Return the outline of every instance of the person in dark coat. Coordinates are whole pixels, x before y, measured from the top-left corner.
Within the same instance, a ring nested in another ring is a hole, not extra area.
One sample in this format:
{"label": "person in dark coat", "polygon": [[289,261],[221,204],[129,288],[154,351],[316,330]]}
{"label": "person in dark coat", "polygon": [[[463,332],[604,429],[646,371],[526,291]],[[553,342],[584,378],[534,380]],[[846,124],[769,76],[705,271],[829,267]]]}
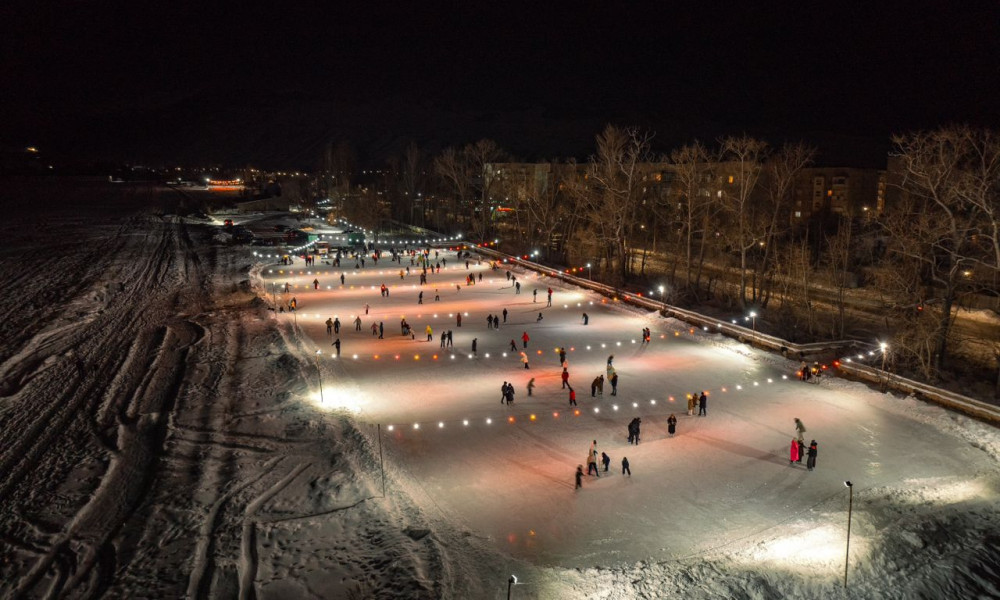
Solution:
{"label": "person in dark coat", "polygon": [[803,441],[800,439],[796,440],[798,447],[798,455],[797,462],[800,463],[802,462],[803,458],[807,453],[806,448]]}
{"label": "person in dark coat", "polygon": [[337,338],[333,343],[332,345],[335,346],[336,350],[337,356],[340,356],[341,350],[341,342],[339,338]]}
{"label": "person in dark coat", "polygon": [[333,323],[334,332],[335,334],[339,334],[340,327],[341,323],[340,324],[339,318],[336,318]]}
{"label": "person in dark coat", "polygon": [[582,487],[583,473],[583,469],[582,465],[578,465],[575,476],[575,489],[579,489]]}
{"label": "person in dark coat", "polygon": [[707,416],[707,410],[706,412],[707,404],[707,398],[706,393],[702,392],[699,398],[699,411],[698,416]]}
{"label": "person in dark coat", "polygon": [[612,386],[612,390],[611,395],[616,397],[617,393],[617,388],[619,376],[616,371],[611,377],[610,382]]}
{"label": "person in dark coat", "polygon": [[677,420],[675,415],[671,414],[667,420],[668,426],[668,431],[669,435],[673,436],[676,431],[676,426]]}
{"label": "person in dark coat", "polygon": [[808,449],[807,467],[810,472],[815,468],[816,464],[817,452],[818,454],[817,444],[816,440],[812,440]]}
{"label": "person in dark coat", "polygon": [[597,377],[599,378],[595,378],[592,382],[591,389],[592,397],[596,397],[597,391],[599,384],[603,382],[602,381],[601,377]]}
{"label": "person in dark coat", "polygon": [[609,456],[604,452],[601,453],[603,468],[604,466],[604,472],[608,472],[609,470],[610,460],[611,460]]}
{"label": "person in dark coat", "polygon": [[631,474],[630,467],[627,457],[623,457],[622,462],[622,473],[624,476],[627,472],[630,478]]}
{"label": "person in dark coat", "polygon": [[636,417],[634,420],[635,425],[634,426],[634,442],[637,446],[640,440],[640,436],[641,418]]}

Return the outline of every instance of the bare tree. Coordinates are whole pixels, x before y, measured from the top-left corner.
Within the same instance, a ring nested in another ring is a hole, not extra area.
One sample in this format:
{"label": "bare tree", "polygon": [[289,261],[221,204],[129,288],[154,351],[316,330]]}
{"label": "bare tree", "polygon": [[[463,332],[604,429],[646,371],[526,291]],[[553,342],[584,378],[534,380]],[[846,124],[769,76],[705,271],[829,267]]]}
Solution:
{"label": "bare tree", "polygon": [[[697,282],[694,277],[697,262],[697,273],[699,282],[708,236],[708,225],[718,204],[710,191],[704,187],[712,167],[709,152],[700,142],[696,141],[671,152],[669,159],[673,166],[679,203],[680,229],[679,234],[682,238],[685,274],[685,290],[697,298]],[[696,240],[700,240],[696,250],[695,244]]]}
{"label": "bare tree", "polygon": [[588,170],[589,192],[583,197],[589,219],[594,226],[605,252],[614,285],[620,285],[628,280],[629,273],[629,236],[636,224],[636,215],[641,199],[642,164],[649,161],[649,145],[653,134],[608,125],[596,138],[597,152],[591,158]]}
{"label": "bare tree", "polygon": [[720,158],[725,163],[722,167],[732,169],[732,175],[728,176],[723,197],[725,210],[730,214],[731,224],[729,235],[731,243],[739,253],[740,261],[740,306],[745,310],[747,306],[747,283],[749,268],[749,251],[763,242],[760,230],[760,215],[757,207],[751,200],[758,182],[768,150],[766,142],[745,135],[738,137],[727,137],[720,141]]}

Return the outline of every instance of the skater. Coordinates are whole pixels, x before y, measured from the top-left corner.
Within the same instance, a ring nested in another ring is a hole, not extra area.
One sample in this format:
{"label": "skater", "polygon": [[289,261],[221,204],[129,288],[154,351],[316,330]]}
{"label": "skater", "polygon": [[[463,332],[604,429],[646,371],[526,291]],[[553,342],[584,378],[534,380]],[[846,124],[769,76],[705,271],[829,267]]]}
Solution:
{"label": "skater", "polygon": [[326,323],[327,333],[328,337],[332,337],[332,334],[333,322],[331,318],[327,318],[325,325]]}
{"label": "skater", "polygon": [[[343,273],[340,276],[340,280],[342,285],[346,284],[345,283],[345,277]],[[388,295],[388,294],[389,293],[385,294]]]}
{"label": "skater", "polygon": [[337,338],[333,343],[332,345],[335,346],[336,350],[336,354],[339,358],[341,351],[341,342],[339,338]]}
{"label": "skater", "polygon": [[800,442],[804,442],[804,434],[806,430],[805,426],[799,418],[794,419],[797,440]]}
{"label": "skater", "polygon": [[512,338],[510,341],[510,351],[513,352],[511,353],[516,352],[516,343]]}
{"label": "skater", "polygon": [[619,377],[616,372],[611,375],[610,382],[612,386],[612,390],[611,395],[616,397],[617,393],[617,389],[618,381]]}
{"label": "skater", "polygon": [[553,290],[550,288],[548,288],[547,295],[547,307],[551,307],[552,305],[552,298]]}
{"label": "skater", "polygon": [[507,388],[508,384],[505,380],[501,387],[501,404],[504,404],[506,400],[507,394]]}
{"label": "skater", "polygon": [[333,325],[334,329],[334,333],[339,335],[340,325],[341,325],[338,317],[334,321]]}
{"label": "skater", "polygon": [[572,406],[577,406],[576,397],[575,391],[570,386],[569,393],[569,405]]}
{"label": "skater", "polygon": [[526,349],[527,347],[528,342],[530,339],[528,335],[525,330],[522,335],[523,349]]}
{"label": "skater", "polygon": [[707,416],[707,410],[706,412],[707,404],[707,395],[703,391],[699,398],[699,411],[698,416]]}
{"label": "skater", "polygon": [[816,440],[812,440],[808,449],[807,468],[810,472],[815,468],[816,464],[817,452],[818,454],[817,444]]}
{"label": "skater", "polygon": [[563,368],[561,375],[562,385],[562,389],[567,389],[565,388],[570,387],[568,383],[569,376],[567,368]]}
{"label": "skater", "polygon": [[520,282],[515,282],[515,294],[520,294],[521,285]]}
{"label": "skater", "polygon": [[801,464],[802,460],[806,455],[806,448],[804,442],[801,440],[797,440],[798,450],[798,457],[797,462]]}
{"label": "skater", "polygon": [[442,331],[440,335],[440,348],[445,348],[446,341],[447,337],[446,336],[446,332]]}
{"label": "skater", "polygon": [[694,394],[688,393],[687,396],[687,413],[690,417],[694,415],[694,410],[696,402],[696,398]]}
{"label": "skater", "polygon": [[505,307],[502,312],[503,318],[503,323],[507,323],[508,310]]}
{"label": "skater", "polygon": [[506,402],[508,407],[513,403],[514,399],[515,392],[514,387],[512,383],[507,383]]}
{"label": "skater", "polygon": [[477,337],[472,340],[471,346],[471,350],[473,355],[477,355]]}
{"label": "skater", "polygon": [[319,283],[318,279],[314,279],[314,283],[313,281],[314,286],[314,290],[318,290],[319,284]]}
{"label": "skater", "polygon": [[360,316],[360,315],[356,317],[355,321],[356,331],[360,332],[361,330],[362,332],[362,320]]}
{"label": "skater", "polygon": [[584,326],[588,325],[589,321],[589,317],[587,313],[585,311],[582,315],[583,323]]}
{"label": "skater", "polygon": [[622,462],[622,471],[623,477],[627,473],[630,478],[631,474],[630,467],[627,457],[623,457]]}
{"label": "skater", "polygon": [[457,313],[456,317],[457,323],[457,327],[461,327],[462,325],[462,315],[461,313]]}
{"label": "skater", "polygon": [[542,313],[538,313],[536,320],[536,323],[541,321],[543,319],[543,315]]}
{"label": "skater", "polygon": [[534,289],[533,292],[533,302],[537,302],[537,289]]}
{"label": "skater", "polygon": [[447,339],[447,343],[446,346],[450,348],[454,347],[453,346],[453,334],[452,330],[448,330],[447,334],[446,335]]}
{"label": "skater", "polygon": [[374,322],[373,322],[371,327],[372,331],[372,335],[373,337],[378,335],[378,324]]}
{"label": "skater", "polygon": [[578,465],[575,476],[575,489],[579,489],[582,487],[583,473],[583,465]]}
{"label": "skater", "polygon": [[430,342],[433,340],[433,336],[432,327],[429,325],[426,326],[427,341]]}
{"label": "skater", "polygon": [[524,366],[524,369],[529,369],[529,363],[528,358],[525,352],[521,352],[521,360]]}
{"label": "skater", "polygon": [[383,322],[380,321],[378,327],[378,338],[381,339],[385,339],[383,338],[384,332],[384,327]]}
{"label": "skater", "polygon": [[602,459],[601,460],[604,468],[604,472],[608,473],[611,459],[604,451],[601,454]]}
{"label": "skater", "polygon": [[614,356],[612,353],[607,359],[607,366],[609,367],[613,367],[613,364]]}
{"label": "skater", "polygon": [[488,325],[488,329],[492,329],[493,327],[493,319],[492,314],[489,314],[487,318]]}
{"label": "skater", "polygon": [[533,394],[533,390],[535,386],[535,378],[531,378],[528,383],[527,386],[527,394],[530,398]]}
{"label": "skater", "polygon": [[790,446],[790,454],[789,465],[791,466],[796,462],[800,461],[800,453],[799,442],[796,438],[792,438]]}
{"label": "skater", "polygon": [[440,297],[437,288],[435,291],[435,296],[434,300],[437,302],[438,301],[440,301]]}
{"label": "skater", "polygon": [[423,291],[420,291],[418,295],[418,304],[422,304],[423,302]]}
{"label": "skater", "polygon": [[592,397],[596,397],[598,388],[603,382],[603,374],[592,381],[591,389],[591,393]]}
{"label": "skater", "polygon": [[595,476],[599,477],[599,471],[597,463],[597,459],[595,453],[588,453],[588,468],[587,475],[590,475],[592,471]]}
{"label": "skater", "polygon": [[671,414],[667,420],[668,426],[668,434],[672,437],[676,432],[676,426],[677,420],[674,414]]}
{"label": "skater", "polygon": [[558,353],[559,351],[559,356],[560,364],[565,365],[566,361],[566,351],[564,347],[560,347]]}
{"label": "skater", "polygon": [[366,303],[365,306],[365,315],[367,316],[369,313],[369,304]]}

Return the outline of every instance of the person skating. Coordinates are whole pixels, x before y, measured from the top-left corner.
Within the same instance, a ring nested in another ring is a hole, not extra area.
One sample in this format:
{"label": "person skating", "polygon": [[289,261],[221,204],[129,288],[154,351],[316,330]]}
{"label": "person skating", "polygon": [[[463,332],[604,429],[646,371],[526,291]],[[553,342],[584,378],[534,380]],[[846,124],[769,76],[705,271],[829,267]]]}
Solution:
{"label": "person skating", "polygon": [[508,311],[505,307],[502,312],[503,318],[503,323],[506,323],[507,321]]}
{"label": "person skating", "polygon": [[585,326],[589,324],[589,317],[588,315],[585,311],[582,315],[583,325]]}
{"label": "person skating", "polygon": [[611,375],[610,382],[612,386],[612,390],[611,395],[616,397],[617,393],[617,388],[619,377],[616,372]]}
{"label": "person skating", "polygon": [[525,352],[521,352],[521,360],[524,366],[524,369],[529,369],[529,363],[528,358]]}
{"label": "person skating", "polygon": [[493,318],[492,314],[489,314],[487,318],[488,325],[488,329],[492,329],[493,327]]}
{"label": "person skating", "polygon": [[698,416],[707,416],[707,396],[703,391],[699,398],[699,411]]}
{"label": "person skating", "polygon": [[533,394],[533,390],[535,386],[535,378],[531,378],[528,383],[527,386],[527,394],[530,398]]}
{"label": "person skating", "polygon": [[594,475],[598,477],[600,476],[596,458],[595,453],[592,452],[588,454],[587,467],[588,465],[587,475],[590,475],[592,471]]}
{"label": "person skating", "polygon": [[807,431],[803,423],[799,418],[795,418],[794,421],[796,433],[796,437],[799,442],[804,442],[804,433]]}
{"label": "person skating", "polygon": [[800,453],[799,441],[794,438],[791,441],[790,447],[789,464],[791,465],[801,460]]}
{"label": "person skating", "polygon": [[379,339],[383,339],[384,333],[384,323],[380,321],[378,327],[378,337]]}
{"label": "person skating", "polygon": [[371,329],[373,337],[378,335],[378,324],[374,322],[373,321]]}
{"label": "person skating", "polygon": [[559,361],[561,365],[564,365],[566,362],[567,353],[564,347],[560,347],[558,352],[559,356]]}
{"label": "person skating", "polygon": [[815,468],[818,450],[816,440],[812,440],[808,449],[807,467],[810,472]]}
{"label": "person skating", "polygon": [[462,315],[459,311],[456,316],[457,323],[457,327],[461,327],[462,325]]}
{"label": "person skating", "polygon": [[433,340],[433,334],[432,327],[429,325],[426,326],[427,341],[429,342]]}
{"label": "person skating", "polygon": [[362,332],[362,320],[360,316],[360,315],[356,317],[355,321],[356,331],[360,332],[361,330]]}
{"label": "person skating", "polygon": [[448,330],[446,334],[447,341],[446,346],[450,348],[453,347],[453,334],[452,330]]}
{"label": "person skating", "polygon": [[441,332],[440,337],[440,348],[445,348],[446,340],[446,332]]}
{"label": "person skating", "polygon": [[569,387],[568,381],[569,377],[568,370],[564,367],[561,374],[562,385],[562,389]]}
{"label": "person skating", "polygon": [[552,306],[552,298],[553,290],[550,288],[548,288],[547,304],[548,308]]}
{"label": "person skating", "polygon": [[341,351],[341,342],[339,338],[337,338],[333,343],[332,345],[335,346],[336,350],[336,354],[339,358]]}
{"label": "person skating", "polygon": [[576,395],[574,389],[570,387],[569,392],[569,405],[572,406],[577,406]]}
{"label": "person skating", "polygon": [[476,356],[477,354],[477,343],[478,339],[474,338],[471,343],[471,350],[473,355]]}
{"label": "person skating", "polygon": [[591,390],[592,397],[596,397],[598,388],[603,382],[603,374],[592,381]]}
{"label": "person skating", "polygon": [[504,381],[501,387],[501,404],[504,404],[507,394],[507,388],[508,382]]}
{"label": "person skating", "polygon": [[667,420],[668,426],[668,435],[673,436],[676,432],[676,426],[677,420],[674,414],[671,414]]}
{"label": "person skating", "polygon": [[418,304],[422,304],[423,302],[423,291],[420,291],[418,295]]}
{"label": "person skating", "polygon": [[525,350],[527,347],[528,342],[530,339],[526,331],[522,333],[522,337],[523,347]]}
{"label": "person skating", "polygon": [[334,333],[339,335],[340,325],[341,325],[339,319],[340,318],[336,318],[333,323]]}
{"label": "person skating", "polygon": [[609,470],[610,460],[611,460],[609,456],[604,452],[601,453],[603,468],[604,466],[604,472],[608,472]]}
{"label": "person skating", "polygon": [[802,460],[806,456],[807,450],[803,441],[804,440],[797,440],[798,450],[798,457],[797,462],[801,464]]}
{"label": "person skating", "polygon": [[584,476],[583,469],[583,465],[578,465],[575,475],[575,489],[580,489],[582,486],[583,474]]}
{"label": "person skating", "polygon": [[630,465],[627,457],[623,457],[622,462],[622,471],[623,477],[627,473],[629,477],[631,476]]}
{"label": "person skating", "polygon": [[328,337],[332,337],[332,334],[333,322],[331,318],[327,318],[325,325],[326,323],[327,333]]}
{"label": "person skating", "polygon": [[537,294],[538,292],[536,288],[534,291],[533,289],[533,302],[537,303]]}

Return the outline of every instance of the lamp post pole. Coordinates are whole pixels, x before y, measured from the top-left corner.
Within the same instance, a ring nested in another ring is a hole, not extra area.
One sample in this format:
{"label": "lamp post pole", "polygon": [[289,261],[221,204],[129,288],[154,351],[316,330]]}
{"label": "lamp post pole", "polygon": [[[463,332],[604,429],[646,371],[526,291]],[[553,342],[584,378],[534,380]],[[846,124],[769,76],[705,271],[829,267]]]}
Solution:
{"label": "lamp post pole", "polygon": [[507,600],[511,600],[511,589],[513,585],[517,583],[517,579],[515,575],[511,575],[508,581]]}
{"label": "lamp post pole", "polygon": [[851,481],[845,481],[844,484],[849,490],[849,513],[847,533],[844,574],[844,588],[848,587],[847,586],[849,559],[849,552],[850,536],[852,515],[853,497],[853,485]]}
{"label": "lamp post pole", "polygon": [[592,275],[592,267],[591,263],[587,263],[586,265],[588,269],[588,277],[591,281],[593,280]]}
{"label": "lamp post pole", "polygon": [[750,316],[752,324],[752,339],[751,346],[755,348],[756,336],[756,328],[755,326],[757,313],[751,310],[749,317]]}
{"label": "lamp post pole", "polygon": [[323,353],[318,349],[316,352],[317,359],[316,360],[316,365],[319,383],[319,386],[321,398],[321,404],[325,405],[325,401],[323,387],[322,377],[322,373],[319,362],[319,356]]}
{"label": "lamp post pole", "polygon": [[885,392],[888,387],[888,374],[886,370],[887,355],[887,351],[888,347],[886,343],[882,342],[880,346],[882,353],[882,391]]}

